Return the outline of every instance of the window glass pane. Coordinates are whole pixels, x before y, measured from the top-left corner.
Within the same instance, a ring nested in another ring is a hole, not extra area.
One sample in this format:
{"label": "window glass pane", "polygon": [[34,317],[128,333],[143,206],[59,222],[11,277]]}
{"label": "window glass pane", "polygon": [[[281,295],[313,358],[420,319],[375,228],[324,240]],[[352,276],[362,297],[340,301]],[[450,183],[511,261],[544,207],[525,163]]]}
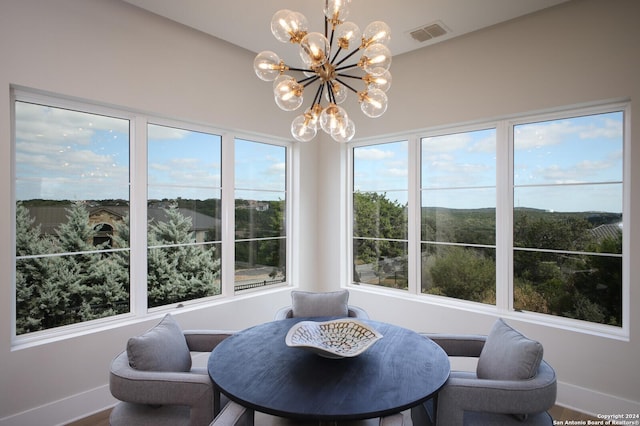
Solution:
{"label": "window glass pane", "polygon": [[407,205],[388,198],[387,193],[363,192],[356,192],[353,199],[354,207],[354,237],[382,238],[407,240]]}
{"label": "window glass pane", "polygon": [[405,242],[354,238],[353,242],[354,246],[354,282],[378,285],[388,287],[406,290],[408,289],[408,244]]}
{"label": "window glass pane", "polygon": [[421,280],[423,293],[438,295],[488,304],[495,304],[496,296],[495,248],[477,248],[449,245],[422,244],[421,254],[422,276]]}
{"label": "window glass pane", "polygon": [[257,142],[235,139],[235,290],[239,291],[286,282],[286,256],[287,242],[286,236],[287,188],[286,147]]}
{"label": "window glass pane", "polygon": [[[148,124],[148,182],[150,186],[165,185],[188,188],[201,187],[217,188],[221,187],[221,137],[216,135],[164,126]],[[178,192],[174,194],[167,194],[171,198],[176,198],[184,193]]]}
{"label": "window glass pane", "polygon": [[[221,294],[220,267],[221,244],[175,244],[171,245],[174,238],[166,235],[162,237],[155,235],[155,227],[150,228],[154,235],[150,240],[155,245],[166,244],[165,246],[148,249],[148,272],[147,276],[148,294],[148,304],[149,308],[170,304]],[[176,230],[181,234],[187,230],[186,226]],[[170,214],[177,211],[171,209]]]}
{"label": "window glass pane", "polygon": [[496,280],[495,263],[496,226],[496,130],[491,128],[431,137],[421,138],[421,205],[420,209],[421,227],[421,291],[424,293],[495,305]]}
{"label": "window glass pane", "polygon": [[[622,256],[572,255],[564,253],[557,253],[514,250],[514,309],[530,311],[622,327]],[[616,240],[610,240],[608,244],[621,246],[621,237]]]}
{"label": "window glass pane", "polygon": [[495,152],[496,148],[496,129],[487,129],[460,133],[422,138],[421,143],[421,188],[455,188],[464,187],[495,186],[496,176]]}
{"label": "window glass pane", "polygon": [[129,120],[24,102],[15,101],[16,239],[16,333],[22,334],[129,312]]}
{"label": "window glass pane", "polygon": [[152,124],[148,124],[148,200],[147,204],[148,274],[147,288],[149,308],[221,294],[220,268],[221,244],[210,244],[221,240],[221,137],[218,135]]}
{"label": "window glass pane", "polygon": [[235,141],[235,187],[238,189],[254,189],[276,191],[286,191],[286,148],[282,146],[273,145],[237,139]]}
{"label": "window glass pane", "polygon": [[[194,242],[212,242],[221,240],[221,191],[217,189],[211,189],[193,188],[189,191],[185,191],[188,196],[173,198],[165,196],[165,187],[149,188],[149,198],[147,210],[149,224],[154,223],[166,223],[168,219],[167,210],[174,208],[178,210],[182,216],[191,222]],[[168,188],[171,193],[173,188]]]}
{"label": "window glass pane", "polygon": [[472,189],[456,189],[428,190],[422,191],[421,231],[423,241],[431,241],[489,245],[495,245],[495,202],[496,192],[494,188],[476,188]]}
{"label": "window glass pane", "polygon": [[[401,190],[406,191],[408,187],[408,158],[407,141],[403,141],[376,145],[359,147],[353,150],[354,157],[353,162],[354,175],[353,179],[354,191],[364,192],[369,191],[387,192],[393,190]],[[395,198],[402,203],[406,203],[406,194],[400,192]]]}
{"label": "window glass pane", "polygon": [[282,238],[271,238],[258,240],[237,241],[235,245],[235,287],[236,291],[282,283],[286,281],[286,239]]}
{"label": "window glass pane", "polygon": [[[531,248],[587,251],[620,250],[615,252],[621,254],[621,248],[600,244],[603,240],[609,237],[614,239],[622,236],[622,184],[608,184],[604,185],[596,185],[540,187],[531,187],[515,188],[514,198],[525,207],[515,207],[514,212],[514,246]],[[533,207],[543,205],[548,207],[557,206],[558,208],[545,209]],[[595,207],[606,203],[609,207],[605,209]]]}
{"label": "window glass pane", "polygon": [[353,263],[354,282],[377,285],[405,290],[408,290],[408,186],[408,140],[381,144],[357,147],[353,148]]}
{"label": "window glass pane", "polygon": [[518,125],[514,127],[514,182],[516,186],[539,184],[565,184],[591,182],[618,182],[622,180],[623,136],[623,112],[618,112],[617,112]]}
{"label": "window glass pane", "polygon": [[622,326],[622,290],[623,176],[623,112],[611,112],[514,126],[514,226],[513,230],[514,252],[514,308],[611,325]]}
{"label": "window glass pane", "polygon": [[235,204],[236,239],[262,238],[269,237],[286,236],[285,215],[286,200],[271,200],[275,195],[284,196],[284,193],[272,194],[260,192],[244,191],[236,191]]}

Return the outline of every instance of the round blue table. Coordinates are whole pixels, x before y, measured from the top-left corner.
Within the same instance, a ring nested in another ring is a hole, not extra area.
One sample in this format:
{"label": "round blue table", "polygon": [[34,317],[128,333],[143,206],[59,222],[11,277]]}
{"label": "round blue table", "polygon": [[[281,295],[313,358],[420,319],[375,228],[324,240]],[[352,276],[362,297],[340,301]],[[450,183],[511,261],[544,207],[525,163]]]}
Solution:
{"label": "round blue table", "polygon": [[[284,343],[287,332],[297,322],[311,318],[293,318],[266,323],[243,330],[227,338],[212,351],[208,363],[208,372],[217,389],[236,402],[251,409],[282,417],[303,420],[331,421],[364,419],[385,416],[411,408],[433,397],[447,380],[450,372],[448,356],[436,343],[410,330],[390,324],[367,320],[360,320],[376,328],[384,337],[371,346],[367,351],[354,358],[328,359],[303,349],[289,347]],[[313,318],[312,320],[322,321],[330,318]]]}

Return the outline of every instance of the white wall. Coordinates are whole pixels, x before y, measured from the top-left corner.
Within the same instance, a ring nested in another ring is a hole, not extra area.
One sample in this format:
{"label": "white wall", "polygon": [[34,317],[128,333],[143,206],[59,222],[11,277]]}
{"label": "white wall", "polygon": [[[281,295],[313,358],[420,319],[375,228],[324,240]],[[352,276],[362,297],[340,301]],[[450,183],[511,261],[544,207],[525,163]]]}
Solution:
{"label": "white wall", "polygon": [[[556,370],[560,384],[558,402],[591,413],[640,412],[640,309],[640,206],[640,114],[637,102],[640,96],[640,27],[637,22],[640,11],[640,2],[633,0],[575,0],[548,10],[395,58],[391,69],[394,79],[389,95],[389,109],[383,117],[373,120],[356,117],[357,137],[369,137],[451,124],[488,119],[513,114],[618,98],[630,98],[632,102],[631,133],[632,138],[631,157],[631,215],[625,218],[625,226],[631,228],[631,300],[630,341],[626,342],[518,321],[516,313],[510,316],[509,322],[544,344],[546,357]],[[487,333],[496,315],[475,313],[435,305],[427,301],[405,300],[352,287],[350,292],[353,303],[363,306],[376,318],[402,324],[412,329],[433,332],[460,332]],[[343,146],[323,144],[331,152],[323,154],[323,198],[320,202],[331,217],[320,236],[326,282],[340,282],[340,270],[331,267],[343,259],[340,249],[344,241],[330,231],[340,225],[335,219],[340,203],[340,182],[336,176],[341,164],[336,162]]]}
{"label": "white wall", "polygon": [[[61,423],[103,408],[112,402],[108,389],[108,367],[112,358],[125,347],[128,337],[141,333],[157,322],[158,318],[25,349],[11,350],[12,291],[11,196],[11,124],[9,94],[11,84],[138,110],[177,119],[281,137],[287,136],[291,117],[280,113],[270,95],[271,87],[255,77],[252,65],[254,54],[138,9],[118,0],[1,0],[0,6],[0,200],[0,253],[0,319],[0,425],[48,425]],[[288,289],[261,297],[255,293],[241,299],[199,310],[181,311],[175,315],[183,328],[210,328],[237,329],[272,319],[275,309],[290,303]],[[315,199],[315,146],[309,145],[299,151],[300,166],[306,171],[299,183],[310,190],[299,193],[302,199],[297,223],[306,245],[299,253],[299,268],[314,278],[316,204]],[[312,281],[304,281],[301,286],[310,288]]]}
{"label": "white wall", "polygon": [[[197,122],[285,137],[292,117],[279,111],[270,98],[270,86],[256,79],[252,71],[253,54],[139,10],[117,0],[1,0],[0,9],[0,200],[0,241],[11,242],[10,83]],[[597,100],[640,95],[639,30],[635,28],[640,4],[634,0],[575,0],[563,6],[394,59],[390,110],[379,120],[356,120],[358,138]],[[14,352],[10,347],[12,245],[6,242],[0,250],[0,321],[0,425],[60,423],[110,404],[106,377],[111,358],[124,347],[127,338],[152,326],[156,319]],[[537,325],[514,322],[523,331],[544,343],[547,357],[556,369],[561,383],[560,402],[591,412],[640,412],[639,330],[640,312],[631,311],[631,342],[621,342]],[[326,139],[300,147],[300,214],[295,225],[302,231],[299,264],[303,289],[334,290],[345,283],[338,266],[345,255],[340,175],[344,173],[342,147]],[[486,332],[495,318],[403,298],[352,289],[352,302],[366,308],[373,317],[425,331]],[[241,300],[177,314],[182,327],[239,328],[270,319],[276,308],[289,302],[287,290],[267,295],[251,295]],[[640,275],[640,227],[637,220],[624,224],[632,229],[632,284],[637,286]],[[640,191],[633,187],[632,216],[640,210]],[[634,135],[633,163],[640,164],[640,150]],[[632,288],[631,307],[640,305],[640,292]],[[640,119],[632,120],[632,135],[640,134]],[[640,168],[633,169],[631,182],[640,182]]]}

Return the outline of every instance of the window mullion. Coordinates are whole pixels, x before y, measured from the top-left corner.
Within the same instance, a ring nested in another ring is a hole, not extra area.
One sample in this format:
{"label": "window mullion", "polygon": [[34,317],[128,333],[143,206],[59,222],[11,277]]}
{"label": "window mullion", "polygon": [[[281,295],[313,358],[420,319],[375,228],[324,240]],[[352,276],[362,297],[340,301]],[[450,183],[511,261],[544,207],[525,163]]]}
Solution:
{"label": "window mullion", "polygon": [[513,169],[512,162],[513,158],[511,126],[505,120],[496,124],[496,249],[496,306],[499,311],[508,311],[512,309],[513,305],[512,254],[513,234],[512,228],[513,224],[512,216],[513,202]]}
{"label": "window mullion", "polygon": [[408,290],[410,294],[419,294],[421,291],[421,251],[420,242],[421,228],[420,217],[421,205],[420,182],[420,164],[421,160],[420,145],[420,138],[414,135],[408,139],[409,158],[408,165],[408,174],[409,178],[408,185],[408,269]]}
{"label": "window mullion", "polygon": [[222,226],[221,280],[221,290],[224,297],[233,295],[235,283],[235,175],[235,143],[233,135],[226,133],[222,135],[221,159],[222,158],[221,176],[222,192],[222,214],[221,218]]}
{"label": "window mullion", "polygon": [[131,164],[136,166],[130,169],[130,251],[131,309],[136,316],[142,316],[146,314],[148,309],[147,286],[147,189],[148,181],[147,172],[148,166],[147,154],[148,150],[147,129],[147,117],[137,116],[131,121],[131,136],[130,146]]}

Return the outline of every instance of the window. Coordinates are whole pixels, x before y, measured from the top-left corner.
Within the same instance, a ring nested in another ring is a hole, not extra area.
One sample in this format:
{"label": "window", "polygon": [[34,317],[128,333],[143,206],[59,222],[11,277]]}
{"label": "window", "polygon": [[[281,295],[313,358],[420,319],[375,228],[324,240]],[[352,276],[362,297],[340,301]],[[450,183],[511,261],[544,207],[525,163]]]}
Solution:
{"label": "window", "polygon": [[147,231],[148,250],[147,259],[147,298],[149,308],[221,294],[220,270],[221,266],[221,136],[153,124],[148,124],[148,170]]}
{"label": "window", "polygon": [[617,326],[622,326],[622,260],[623,213],[623,111],[571,117],[540,122],[527,122],[513,126],[513,223],[513,258],[514,308]]}
{"label": "window", "polygon": [[286,280],[286,255],[287,241],[286,223],[287,201],[287,152],[286,147],[239,139],[235,140],[235,287],[237,291],[281,283]]}
{"label": "window", "polygon": [[[409,151],[421,153],[414,166],[410,164],[402,198],[394,181],[385,177],[393,169],[390,163],[399,157],[390,149],[394,144],[359,144],[351,150],[353,189],[352,281],[356,284],[371,284],[402,289],[447,303],[460,304],[518,316],[533,315],[538,319],[617,334],[628,326],[625,322],[624,303],[629,284],[625,264],[625,175],[624,152],[630,136],[624,132],[628,104],[614,104],[501,120],[490,124],[444,130],[408,139]],[[391,256],[383,244],[405,244],[405,276],[415,276],[418,285],[400,286],[381,273],[388,258],[401,259],[401,249]],[[384,210],[379,206],[389,201],[398,208]],[[416,218],[416,231],[403,235],[411,227],[412,217]],[[395,224],[387,229],[382,225],[395,220]]]}
{"label": "window", "polygon": [[123,224],[129,213],[129,123],[127,119],[20,101],[15,103],[16,285],[16,334],[22,334],[129,312],[129,273],[130,254],[128,236]]}
{"label": "window", "polygon": [[496,185],[496,129],[487,129],[421,138],[421,284],[422,292],[495,305],[496,277],[495,265],[496,253],[495,247]]}
{"label": "window", "polygon": [[38,339],[112,320],[144,315],[150,310],[159,310],[233,295],[235,290],[286,284],[289,246],[290,200],[287,189],[290,158],[289,142],[247,141],[203,126],[153,118],[136,113],[14,89],[15,149],[15,330],[16,342]]}
{"label": "window", "polygon": [[371,284],[402,289],[408,289],[408,265],[407,261],[408,241],[407,207],[408,203],[408,141],[402,141],[369,146],[357,147],[353,149],[353,192],[352,196],[353,214],[353,282]]}

